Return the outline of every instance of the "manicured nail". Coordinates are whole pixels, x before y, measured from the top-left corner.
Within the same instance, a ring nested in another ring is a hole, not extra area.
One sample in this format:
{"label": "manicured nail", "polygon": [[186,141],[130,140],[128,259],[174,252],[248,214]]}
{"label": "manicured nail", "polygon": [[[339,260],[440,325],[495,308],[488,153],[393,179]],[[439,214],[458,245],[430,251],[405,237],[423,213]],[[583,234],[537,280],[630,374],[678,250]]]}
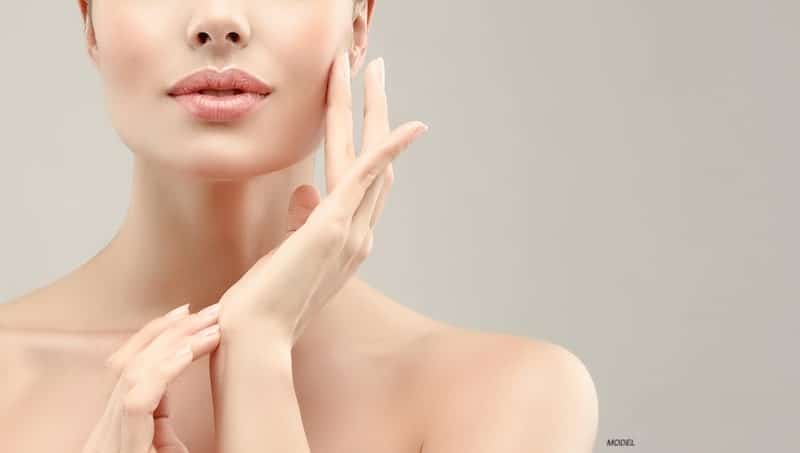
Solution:
{"label": "manicured nail", "polygon": [[427,125],[423,123],[421,126],[416,129],[415,130],[412,134],[412,140],[416,139],[418,137],[423,133],[428,131],[428,129],[429,129]]}
{"label": "manicured nail", "polygon": [[219,333],[220,329],[220,328],[219,324],[215,324],[206,328],[205,328],[199,332],[200,337],[205,337],[215,335]]}
{"label": "manicured nail", "polygon": [[167,313],[165,317],[171,320],[177,320],[181,318],[185,315],[189,313],[189,303],[181,306]]}
{"label": "manicured nail", "polygon": [[199,312],[205,315],[213,316],[217,314],[218,314],[220,307],[220,302],[218,302],[205,308]]}

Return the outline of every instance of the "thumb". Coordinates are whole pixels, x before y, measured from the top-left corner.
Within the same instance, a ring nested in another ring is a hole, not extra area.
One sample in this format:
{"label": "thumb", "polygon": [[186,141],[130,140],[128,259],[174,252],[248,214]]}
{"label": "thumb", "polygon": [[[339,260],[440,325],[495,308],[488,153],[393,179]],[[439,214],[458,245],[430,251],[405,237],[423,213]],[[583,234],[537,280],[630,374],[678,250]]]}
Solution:
{"label": "thumb", "polygon": [[160,453],[189,453],[187,448],[175,433],[171,417],[171,407],[169,401],[169,392],[165,392],[153,414],[154,426],[153,447]]}
{"label": "thumb", "polygon": [[305,223],[312,212],[320,202],[320,194],[314,185],[304,184],[295,189],[290,199],[288,211],[287,233],[284,240]]}
{"label": "thumb", "polygon": [[271,257],[281,244],[287,239],[306,222],[311,213],[320,202],[320,194],[314,185],[303,184],[295,189],[290,198],[287,216],[287,231],[279,244],[263,256],[267,258]]}

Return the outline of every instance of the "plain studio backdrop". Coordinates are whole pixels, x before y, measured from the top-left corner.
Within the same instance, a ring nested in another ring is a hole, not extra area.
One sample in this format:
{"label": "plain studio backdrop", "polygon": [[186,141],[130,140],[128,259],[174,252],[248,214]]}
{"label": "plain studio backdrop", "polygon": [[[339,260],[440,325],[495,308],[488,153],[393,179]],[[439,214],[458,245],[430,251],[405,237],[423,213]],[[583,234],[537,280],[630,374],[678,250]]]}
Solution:
{"label": "plain studio backdrop", "polygon": [[[368,59],[385,56],[392,126],[418,118],[432,129],[395,162],[396,181],[376,230],[374,252],[361,267],[360,275],[387,295],[426,315],[469,328],[527,336],[561,344],[583,359],[595,381],[600,404],[600,422],[595,452],[625,450],[607,445],[608,439],[633,439],[638,452],[709,452],[800,451],[797,434],[800,370],[797,361],[800,288],[797,231],[800,158],[800,2],[743,0],[667,1],[379,1],[370,37]],[[113,130],[104,109],[100,80],[86,54],[76,2],[19,2],[4,11],[2,88],[4,109],[0,110],[2,233],[0,237],[0,300],[7,300],[61,276],[94,254],[113,236],[127,207],[132,157]],[[360,137],[363,71],[354,82],[356,137]],[[317,161],[317,184],[323,188],[321,151]]]}

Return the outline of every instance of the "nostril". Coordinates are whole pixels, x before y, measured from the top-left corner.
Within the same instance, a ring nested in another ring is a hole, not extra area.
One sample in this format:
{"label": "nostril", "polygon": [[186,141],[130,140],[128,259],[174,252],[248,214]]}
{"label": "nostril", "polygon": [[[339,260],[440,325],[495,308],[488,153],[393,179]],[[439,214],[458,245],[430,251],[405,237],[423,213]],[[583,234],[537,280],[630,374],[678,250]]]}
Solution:
{"label": "nostril", "polygon": [[[206,32],[199,32],[198,35],[198,39],[201,44],[205,44],[207,42],[211,39],[210,35]],[[228,39],[237,44],[241,39],[239,34],[236,32],[231,32],[227,34]]]}

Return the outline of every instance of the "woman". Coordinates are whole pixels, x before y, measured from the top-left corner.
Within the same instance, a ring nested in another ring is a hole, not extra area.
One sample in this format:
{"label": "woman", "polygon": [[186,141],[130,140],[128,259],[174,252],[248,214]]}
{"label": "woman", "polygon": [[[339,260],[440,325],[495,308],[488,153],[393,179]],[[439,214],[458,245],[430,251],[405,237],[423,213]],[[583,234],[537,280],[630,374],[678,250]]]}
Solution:
{"label": "woman", "polygon": [[[58,280],[0,306],[0,365],[10,373],[0,393],[0,436],[5,451],[106,453],[291,451],[296,452],[589,452],[597,430],[597,401],[591,378],[580,360],[561,346],[522,337],[468,330],[429,319],[384,296],[354,274],[372,248],[373,230],[393,179],[391,161],[428,127],[416,121],[389,129],[382,58],[365,67],[365,113],[361,153],[353,150],[350,78],[364,63],[375,0],[257,0],[172,2],[116,0],[79,0],[89,56],[101,75],[113,125],[134,155],[132,197],[125,221],[109,244],[91,259]],[[312,184],[315,148],[324,137],[327,195],[322,198]]]}

